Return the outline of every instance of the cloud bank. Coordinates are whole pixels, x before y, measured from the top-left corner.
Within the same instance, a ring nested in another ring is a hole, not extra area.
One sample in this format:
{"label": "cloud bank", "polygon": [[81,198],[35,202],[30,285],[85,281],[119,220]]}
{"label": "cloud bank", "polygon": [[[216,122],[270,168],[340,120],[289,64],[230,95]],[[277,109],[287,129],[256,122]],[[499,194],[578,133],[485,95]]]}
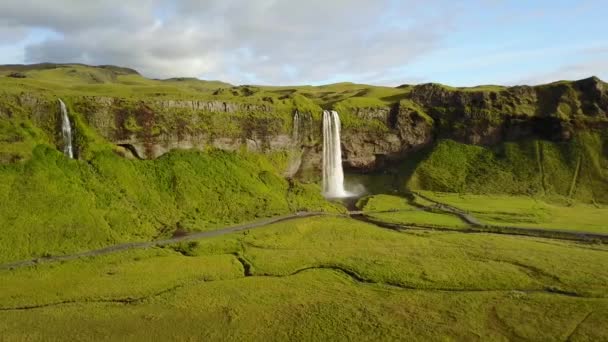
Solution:
{"label": "cloud bank", "polygon": [[[428,3],[423,6],[415,2],[351,0],[317,1],[258,0],[167,1],[161,0],[122,1],[113,0],[100,2],[68,0],[55,1],[7,0],[0,2],[0,20],[8,29],[0,31],[0,36],[20,37],[15,32],[34,28],[50,30],[54,33],[53,38],[27,45],[25,52],[25,62],[80,62],[90,64],[115,64],[133,67],[150,77],[196,76],[211,79],[220,79],[244,83],[249,82],[269,83],[318,82],[343,74],[371,75],[384,73],[411,61],[437,47],[443,33],[449,26],[447,16],[449,9]],[[413,16],[418,17],[415,21],[407,20]]]}
{"label": "cloud bank", "polygon": [[[602,2],[583,1],[580,6],[545,4],[521,5],[497,0],[452,2],[439,0],[313,0],[303,1],[281,0],[116,0],[94,1],[70,0],[1,0],[0,5],[0,51],[6,56],[23,56],[18,62],[76,62],[90,64],[112,64],[134,68],[149,77],[160,78],[191,76],[207,79],[218,79],[239,84],[314,84],[346,80],[375,83],[398,84],[423,80],[445,82],[460,85],[495,81],[505,83],[565,76],[581,76],[585,72],[598,74],[598,68],[605,70],[604,52],[585,52],[583,58],[552,64],[541,61],[542,56],[524,52],[539,43],[552,44],[566,50],[551,39],[560,36],[553,29],[580,17],[580,23],[593,23],[588,13],[601,13]],[[488,45],[501,44],[504,39],[527,43],[495,56],[484,54]],[[578,25],[589,36],[602,34]],[[547,38],[540,34],[543,30],[551,33]],[[459,66],[447,71],[447,65]],[[570,25],[567,29],[571,31],[578,26]],[[536,35],[538,42],[529,40]],[[598,49],[608,48],[608,43]]]}

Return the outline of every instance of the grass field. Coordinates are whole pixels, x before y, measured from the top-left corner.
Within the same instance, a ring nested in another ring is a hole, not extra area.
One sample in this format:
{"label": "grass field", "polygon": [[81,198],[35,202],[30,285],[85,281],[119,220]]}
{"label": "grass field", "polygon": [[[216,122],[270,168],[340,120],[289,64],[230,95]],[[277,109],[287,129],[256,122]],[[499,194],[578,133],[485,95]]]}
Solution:
{"label": "grass field", "polygon": [[386,222],[408,225],[420,225],[430,227],[436,226],[438,227],[455,228],[455,229],[469,227],[466,223],[456,216],[438,211],[432,211],[424,210],[419,206],[413,205],[416,204],[426,206],[430,204],[419,198],[412,205],[403,197],[387,195],[375,195],[363,200],[359,203],[362,207],[364,213],[368,216],[375,219]]}
{"label": "grass field", "polygon": [[265,86],[247,85],[235,86],[224,82],[199,80],[194,78],[177,78],[165,80],[148,79],[132,71],[115,68],[99,68],[74,64],[43,68],[29,67],[19,72],[26,78],[3,77],[17,71],[19,67],[0,67],[0,90],[9,93],[25,91],[62,96],[84,95],[142,99],[168,99],[225,100],[254,103],[271,99],[275,101],[298,95],[311,100],[320,107],[327,108],[344,101],[344,108],[351,108],[353,103],[344,100],[355,98],[359,105],[385,106],[398,101],[411,90],[407,87],[399,88],[350,83],[346,82],[319,86],[300,85],[288,86]]}
{"label": "grass field", "polygon": [[345,218],[310,218],[276,224],[257,230],[164,248],[157,248],[13,270],[0,271],[0,336],[5,340],[80,340],[84,339],[177,340],[200,339],[231,340],[446,340],[597,340],[608,339],[608,329],[603,323],[608,317],[608,251],[602,245],[585,245],[540,239],[451,232],[399,233]]}
{"label": "grass field", "polygon": [[604,147],[608,141],[608,136],[603,132],[581,132],[569,141],[523,140],[512,142],[503,142],[491,147],[466,144],[447,139],[440,140],[426,151],[417,160],[413,157],[406,161],[400,172],[409,175],[402,181],[409,189],[457,193],[469,193],[479,195],[489,195],[496,194],[553,197],[591,204],[596,203],[607,203],[608,184],[605,180],[608,161]]}
{"label": "grass field", "polygon": [[482,222],[489,224],[536,228],[545,228],[605,233],[608,233],[608,207],[568,201],[543,200],[538,198],[522,196],[461,194],[421,191],[421,193],[438,201],[466,211]]}
{"label": "grass field", "polygon": [[0,225],[2,229],[0,236],[0,261],[11,261],[51,255],[61,255],[131,241],[145,241],[169,237],[176,231],[186,232],[211,230],[228,225],[299,211],[340,210],[323,198],[317,185],[283,179],[281,168],[287,157],[282,154],[270,155],[212,150],[206,152],[186,151],[175,151],[155,160],[128,160],[110,152],[96,153],[89,161],[69,159],[53,149],[41,146],[35,149],[33,158],[27,162],[0,166]]}

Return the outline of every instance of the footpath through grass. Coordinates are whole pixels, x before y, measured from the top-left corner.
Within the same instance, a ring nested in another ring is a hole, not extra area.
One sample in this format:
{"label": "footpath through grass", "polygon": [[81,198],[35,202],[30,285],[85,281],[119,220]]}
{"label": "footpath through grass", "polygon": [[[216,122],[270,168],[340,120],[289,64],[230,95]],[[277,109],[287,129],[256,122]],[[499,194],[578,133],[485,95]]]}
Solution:
{"label": "footpath through grass", "polygon": [[407,199],[399,196],[385,195],[373,195],[358,202],[365,215],[371,218],[386,222],[406,225],[432,227],[454,228],[456,229],[469,227],[466,223],[455,215],[442,212],[438,210],[432,211],[423,207],[429,208],[429,203],[420,198],[416,198],[414,202],[409,203]]}
{"label": "footpath through grass", "polygon": [[470,339],[493,340],[521,339],[532,340],[600,340],[608,338],[608,328],[603,324],[608,318],[608,250],[601,245],[584,245],[543,239],[451,232],[429,232],[399,233],[349,219],[324,217],[304,219],[274,224],[263,229],[168,247],[126,252],[98,257],[0,272],[0,336],[7,340],[142,339],[182,340],[192,339],[221,340],[245,339],[250,340],[415,340]]}
{"label": "footpath through grass", "polygon": [[525,196],[490,195],[459,194],[419,191],[423,194],[438,201],[468,212],[483,223],[504,226],[513,226],[529,228],[541,228],[604,233],[608,234],[608,207],[581,203],[573,201],[550,202],[537,198]]}
{"label": "footpath through grass", "polygon": [[608,234],[608,208],[604,206],[581,203],[569,199],[532,197],[526,196],[458,194],[426,191],[416,191],[421,195],[435,201],[429,201],[420,196],[412,194],[410,198],[391,195],[376,195],[365,198],[358,203],[366,216],[386,222],[405,225],[449,228],[458,229],[470,227],[459,216],[441,209],[437,203],[448,205],[468,214],[482,225],[491,225],[503,227],[508,227],[555,230]]}
{"label": "footpath through grass", "polygon": [[72,160],[41,144],[35,149],[33,158],[27,162],[0,166],[0,181],[0,263],[46,256],[70,254],[126,242],[147,241],[171,237],[175,233],[207,231],[235,224],[301,211],[337,211],[337,207],[326,201],[315,184],[304,184],[284,179],[281,173],[286,159],[284,154],[266,155],[243,152],[231,152],[212,150],[206,152],[188,151],[174,151],[155,160],[126,160],[109,151],[96,153],[91,160]]}

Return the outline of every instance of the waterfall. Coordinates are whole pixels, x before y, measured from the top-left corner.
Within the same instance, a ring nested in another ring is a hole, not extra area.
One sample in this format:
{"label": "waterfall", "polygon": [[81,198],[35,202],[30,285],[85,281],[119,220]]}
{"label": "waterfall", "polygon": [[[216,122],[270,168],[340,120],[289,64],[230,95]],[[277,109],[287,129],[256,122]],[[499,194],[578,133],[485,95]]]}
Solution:
{"label": "waterfall", "polygon": [[302,147],[300,143],[300,128],[301,114],[296,111],[293,117],[292,143],[292,148],[291,155],[287,170],[285,171],[284,175],[288,177],[292,177],[296,175],[301,165],[302,159]]}
{"label": "waterfall", "polygon": [[323,111],[323,193],[325,197],[334,198],[349,197],[350,195],[344,188],[344,175],[342,165],[340,133],[340,120],[337,111]]}
{"label": "waterfall", "polygon": [[296,111],[294,115],[293,122],[293,126],[292,139],[294,143],[294,145],[298,145],[300,140],[300,116],[298,112]]}
{"label": "waterfall", "polygon": [[73,156],[72,133],[71,126],[66,107],[64,103],[61,99],[57,99],[59,100],[62,117],[62,135],[64,144],[63,151],[66,156],[73,159],[74,155]]}

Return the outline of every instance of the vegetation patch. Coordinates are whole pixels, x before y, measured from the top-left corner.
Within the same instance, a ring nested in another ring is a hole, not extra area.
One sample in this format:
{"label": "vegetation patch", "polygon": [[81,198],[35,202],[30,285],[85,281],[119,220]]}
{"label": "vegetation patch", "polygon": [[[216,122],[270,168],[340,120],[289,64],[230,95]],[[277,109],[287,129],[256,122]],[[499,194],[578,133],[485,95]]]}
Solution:
{"label": "vegetation patch", "polygon": [[420,189],[444,192],[481,194],[503,194],[537,196],[544,195],[557,198],[568,198],[588,203],[608,203],[605,168],[608,163],[608,159],[604,154],[602,145],[607,141],[605,136],[598,133],[583,133],[568,142],[535,141],[505,142],[493,147],[469,145],[450,140],[441,140],[428,151],[424,159],[415,165],[404,165],[402,169],[414,169],[406,180],[406,186],[412,189]]}
{"label": "vegetation patch", "polygon": [[600,206],[564,200],[560,201],[552,198],[547,199],[524,196],[488,195],[442,193],[423,191],[424,195],[468,212],[483,223],[504,226],[512,226],[530,228],[540,228],[569,230],[600,233],[608,233],[608,207]]}
{"label": "vegetation patch", "polygon": [[[187,257],[169,248],[122,252],[117,254],[0,272],[0,334],[11,339],[130,338],[175,340],[196,339],[236,339],[245,335],[257,340],[294,339],[363,339],[386,340],[409,339],[483,339],[602,340],[608,337],[605,326],[608,289],[607,251],[601,247],[542,239],[452,232],[427,232],[399,233],[345,218],[309,218],[272,225],[262,229],[199,241]],[[247,273],[239,259],[244,259],[251,268]]]}
{"label": "vegetation patch", "polygon": [[403,197],[387,195],[375,195],[364,199],[359,202],[365,215],[371,218],[385,222],[405,225],[448,228],[458,229],[468,227],[468,225],[455,215],[443,212],[419,200],[409,200]]}
{"label": "vegetation patch", "polygon": [[57,255],[98,248],[126,241],[142,241],[171,236],[175,230],[202,231],[237,223],[304,210],[336,210],[335,206],[325,201],[316,185],[302,185],[295,181],[287,181],[282,176],[281,162],[285,157],[213,150],[205,152],[189,151],[174,151],[156,160],[127,160],[110,151],[94,153],[90,160],[71,160],[52,148],[41,145],[34,149],[33,157],[27,162],[0,166],[0,177],[3,181],[0,186],[0,226],[4,227],[0,240],[0,260],[8,261],[48,255]]}

